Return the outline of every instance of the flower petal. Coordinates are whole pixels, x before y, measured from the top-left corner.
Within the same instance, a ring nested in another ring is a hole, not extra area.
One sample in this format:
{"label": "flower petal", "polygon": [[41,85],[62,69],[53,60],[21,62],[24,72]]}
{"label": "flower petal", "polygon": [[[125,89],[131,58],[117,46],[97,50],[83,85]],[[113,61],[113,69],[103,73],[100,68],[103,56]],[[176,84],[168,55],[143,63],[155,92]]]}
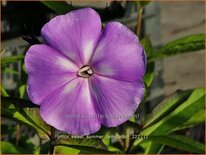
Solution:
{"label": "flower petal", "polygon": [[28,84],[28,93],[31,100],[36,104],[40,105],[44,98],[50,94],[53,91],[64,84],[76,77],[76,73],[78,69],[78,67],[60,53],[54,49],[46,45],[34,45],[29,48],[29,49],[26,54],[25,61],[26,68],[29,75]]}
{"label": "flower petal", "polygon": [[43,119],[49,124],[60,130],[65,131],[72,134],[79,135],[87,135],[95,132],[99,130],[101,125],[100,124],[99,119],[94,117],[96,114],[96,110],[92,103],[89,88],[89,83],[87,79],[80,78],[76,78],[69,83],[60,88],[54,92],[44,100],[44,102],[41,106],[40,113]]}
{"label": "flower petal", "polygon": [[103,31],[100,41],[96,49],[92,58],[91,64],[93,67],[95,73],[108,77],[120,80],[127,81],[134,81],[141,80],[143,77],[145,71],[146,65],[145,53],[143,49],[139,43],[137,36],[131,31],[128,28],[121,24],[116,22],[112,22],[108,24],[107,24],[104,30]]}
{"label": "flower petal", "polygon": [[113,127],[121,124],[128,120],[134,113],[136,110],[144,94],[144,86],[143,82],[132,82],[120,81],[113,79],[97,75],[93,75],[95,76],[92,76],[91,81],[90,88],[93,101],[98,110],[98,114],[101,116],[100,119],[102,124],[108,127]]}
{"label": "flower petal", "polygon": [[101,20],[99,16],[93,9],[89,8],[83,8],[85,9],[81,9],[74,11],[68,13],[68,14],[55,17],[42,28],[41,33],[46,42],[51,46],[62,52],[62,53],[76,63],[80,67],[83,65],[87,64],[90,59],[98,40],[101,33]]}

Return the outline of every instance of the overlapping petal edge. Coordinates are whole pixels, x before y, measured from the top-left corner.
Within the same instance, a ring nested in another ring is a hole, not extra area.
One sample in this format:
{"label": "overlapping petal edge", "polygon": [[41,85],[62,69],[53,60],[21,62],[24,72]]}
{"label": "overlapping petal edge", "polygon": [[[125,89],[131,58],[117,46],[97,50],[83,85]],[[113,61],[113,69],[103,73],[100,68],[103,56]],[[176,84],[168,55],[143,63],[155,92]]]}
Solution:
{"label": "overlapping petal edge", "polygon": [[[102,125],[109,127],[117,126],[128,120],[135,112],[144,94],[144,87],[143,78],[146,67],[146,56],[144,50],[139,43],[137,36],[126,27],[118,22],[112,22],[107,24],[103,31],[101,31],[101,20],[98,14],[92,8],[86,8],[74,11],[65,15],[61,15],[54,18],[43,27],[41,33],[46,43],[31,46],[27,52],[25,62],[29,77],[28,82],[28,93],[30,98],[35,104],[40,105],[40,113],[42,118],[49,124],[60,130],[65,131],[71,134],[82,135],[86,135],[97,132]],[[94,74],[87,78],[78,77],[77,73],[80,68],[86,65],[91,66]],[[108,116],[118,116],[110,119],[104,117],[100,118],[94,117],[99,115]],[[76,116],[87,116],[84,118],[73,118]]]}

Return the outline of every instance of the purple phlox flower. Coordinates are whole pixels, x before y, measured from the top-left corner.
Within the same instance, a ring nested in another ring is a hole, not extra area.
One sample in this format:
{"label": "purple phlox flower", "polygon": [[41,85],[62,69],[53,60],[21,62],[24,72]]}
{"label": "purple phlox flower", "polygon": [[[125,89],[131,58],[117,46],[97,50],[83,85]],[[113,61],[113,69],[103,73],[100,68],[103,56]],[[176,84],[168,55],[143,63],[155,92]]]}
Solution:
{"label": "purple phlox flower", "polygon": [[30,98],[35,104],[40,105],[40,115],[46,122],[57,129],[76,135],[86,135],[97,132],[102,125],[109,127],[117,126],[125,122],[133,115],[142,99],[144,92],[144,86],[143,77],[145,72],[146,62],[144,49],[142,48],[136,35],[125,26],[117,22],[109,22],[101,32],[101,20],[98,14],[92,8],[85,8],[76,11],[72,11],[65,15],[61,15],[54,18],[42,27],[41,34],[47,44],[39,44],[31,46],[27,52],[25,60],[26,68],[28,72],[28,93]]}

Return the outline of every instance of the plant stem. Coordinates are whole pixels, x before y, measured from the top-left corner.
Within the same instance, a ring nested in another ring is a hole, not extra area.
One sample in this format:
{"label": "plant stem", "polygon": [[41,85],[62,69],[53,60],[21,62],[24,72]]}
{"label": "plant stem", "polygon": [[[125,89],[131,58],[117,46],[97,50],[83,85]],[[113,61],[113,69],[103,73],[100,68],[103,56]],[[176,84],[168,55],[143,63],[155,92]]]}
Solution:
{"label": "plant stem", "polygon": [[136,33],[139,38],[140,36],[141,27],[142,21],[142,17],[143,9],[145,8],[141,7],[138,7],[138,11],[137,20],[137,26]]}
{"label": "plant stem", "polygon": [[51,127],[51,131],[50,144],[50,154],[54,154],[54,147],[53,142],[55,139],[55,128]]}
{"label": "plant stem", "polygon": [[130,128],[126,128],[126,134],[125,147],[125,151],[127,151],[128,147],[129,149],[130,139]]}
{"label": "plant stem", "polygon": [[118,141],[122,147],[123,149],[124,147],[124,143],[120,137],[119,139],[120,135],[116,132],[115,134]]}
{"label": "plant stem", "polygon": [[17,124],[16,127],[16,147],[18,145],[20,136],[20,124]]}

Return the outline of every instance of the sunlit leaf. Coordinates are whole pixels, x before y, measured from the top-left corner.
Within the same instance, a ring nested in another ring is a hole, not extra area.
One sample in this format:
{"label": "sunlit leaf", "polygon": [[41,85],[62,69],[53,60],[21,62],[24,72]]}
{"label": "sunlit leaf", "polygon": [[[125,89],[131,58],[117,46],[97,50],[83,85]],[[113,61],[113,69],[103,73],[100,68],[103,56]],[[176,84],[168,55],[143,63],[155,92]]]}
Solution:
{"label": "sunlit leaf", "polygon": [[152,142],[153,141],[145,141],[139,145],[143,148],[144,148],[144,154],[160,154],[164,148],[164,145]]}
{"label": "sunlit leaf", "polygon": [[[14,98],[6,97],[2,97],[2,103],[7,105],[7,107],[3,106],[2,108],[2,112],[3,116],[16,120],[17,120],[34,128],[37,132],[41,139],[48,139],[50,135],[50,126],[45,123],[40,116],[39,112],[39,108],[34,108],[34,105],[33,108],[24,108],[31,104],[32,107],[32,104],[26,101],[26,100]],[[16,105],[15,106],[8,108],[8,104],[9,106],[14,105]],[[20,107],[19,105],[21,105],[21,109]],[[22,102],[22,106],[21,104]]]}
{"label": "sunlit leaf", "polygon": [[205,48],[205,34],[194,34],[196,35],[192,35],[178,39],[174,41],[172,41],[168,43],[161,48],[157,51],[152,53],[152,55],[150,61],[156,60],[157,59],[161,59],[166,57],[171,56],[188,52],[191,52],[198,51]]}
{"label": "sunlit leaf", "polygon": [[26,91],[26,84],[23,85],[19,87],[20,98],[24,98]]}
{"label": "sunlit leaf", "polygon": [[149,113],[146,117],[145,121],[143,123],[145,128],[146,127],[150,125],[155,123],[161,119],[176,108],[178,106],[186,100],[190,96],[192,92],[191,90],[185,91],[178,90],[173,94],[166,98],[161,102],[157,105],[155,106],[151,113]]}
{"label": "sunlit leaf", "polygon": [[123,154],[121,153],[124,153],[124,151],[119,149],[120,148],[115,147],[111,145],[109,146],[107,146],[108,151],[115,153],[115,154],[119,153]]}
{"label": "sunlit leaf", "polygon": [[1,151],[0,152],[3,154],[19,154],[20,153],[18,149],[17,150],[16,146],[9,142],[3,141],[1,143]]}
{"label": "sunlit leaf", "polygon": [[8,97],[9,95],[6,90],[3,86],[4,85],[0,84],[1,90],[1,95],[5,97]]}
{"label": "sunlit leaf", "polygon": [[110,132],[106,132],[102,140],[103,143],[107,146],[109,146],[111,143],[111,139],[108,137],[111,135]]}
{"label": "sunlit leaf", "polygon": [[73,148],[66,146],[55,146],[54,151],[55,154],[79,154],[81,151],[78,149]]}
{"label": "sunlit leaf", "polygon": [[186,128],[190,128],[194,126],[201,125],[199,124],[204,124],[205,122],[205,109],[201,109],[201,110],[194,114],[193,115],[190,119],[181,124],[177,127],[172,130],[174,131],[181,130]]}
{"label": "sunlit leaf", "polygon": [[4,64],[6,64],[16,62],[24,59],[24,55],[19,55],[15,56],[12,56],[4,57],[1,59],[1,63]]}
{"label": "sunlit leaf", "polygon": [[33,153],[33,151],[34,145],[26,138],[28,137],[21,137],[20,141],[19,139],[19,143],[20,144],[16,145],[10,142],[4,141],[1,142],[1,148],[0,153],[5,154],[24,154],[28,153],[26,154],[30,153],[29,154]]}
{"label": "sunlit leaf", "polygon": [[49,139],[50,131],[51,131],[51,127],[47,124],[45,122],[41,117],[40,115],[39,108],[24,108],[23,111],[27,114],[25,115],[24,115],[31,123],[35,125],[35,128],[40,138],[45,139]]}
{"label": "sunlit leaf", "polygon": [[[153,125],[147,128],[143,129],[143,131],[139,134],[142,135],[149,135],[147,136],[154,135],[164,135],[169,133],[175,128],[182,124],[191,118],[194,114],[198,112],[199,110],[204,109],[204,107],[205,99],[204,101],[205,96],[205,92],[203,88],[201,88],[193,91],[189,98],[175,109],[163,118]],[[134,150],[142,141],[142,139],[137,139],[133,144],[133,145],[130,150]]]}
{"label": "sunlit leaf", "polygon": [[40,138],[44,139],[48,139],[50,134],[49,126],[40,118],[39,113],[37,108],[31,108],[28,113],[28,111],[26,112],[22,111],[20,112],[17,110],[13,108],[14,109],[10,109],[2,108],[2,115],[9,118],[20,122],[28,125],[34,128],[37,132]]}

